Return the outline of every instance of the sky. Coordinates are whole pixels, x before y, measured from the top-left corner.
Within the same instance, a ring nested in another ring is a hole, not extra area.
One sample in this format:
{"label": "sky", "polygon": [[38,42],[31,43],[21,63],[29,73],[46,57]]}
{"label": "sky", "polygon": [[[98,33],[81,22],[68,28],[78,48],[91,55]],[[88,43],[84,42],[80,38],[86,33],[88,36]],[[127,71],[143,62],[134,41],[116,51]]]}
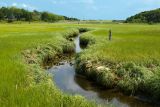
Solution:
{"label": "sky", "polygon": [[46,11],[54,13],[71,17],[75,17],[81,19],[86,19],[105,20],[123,20],[130,16],[143,11],[150,10],[158,8],[160,8],[160,0],[0,0],[0,7],[5,6],[14,6],[27,9],[28,10],[33,10]]}

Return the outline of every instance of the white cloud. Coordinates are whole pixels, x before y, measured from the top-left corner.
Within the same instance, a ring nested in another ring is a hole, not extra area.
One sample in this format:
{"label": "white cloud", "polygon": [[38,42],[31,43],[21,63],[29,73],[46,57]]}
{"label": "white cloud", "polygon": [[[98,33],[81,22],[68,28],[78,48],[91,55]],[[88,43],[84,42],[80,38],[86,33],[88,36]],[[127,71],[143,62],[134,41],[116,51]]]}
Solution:
{"label": "white cloud", "polygon": [[15,2],[10,5],[13,6],[14,6],[27,9],[31,10],[35,10],[36,8],[33,6],[23,3],[17,3]]}
{"label": "white cloud", "polygon": [[13,3],[12,6],[17,6],[17,3]]}
{"label": "white cloud", "polygon": [[65,0],[50,0],[51,3],[55,5],[56,4],[65,4],[69,2]]}
{"label": "white cloud", "polygon": [[25,5],[27,4],[22,4],[22,7],[26,8],[30,6]]}
{"label": "white cloud", "polygon": [[93,0],[77,0],[79,1],[74,1],[74,2],[87,4],[94,4],[96,2]]}
{"label": "white cloud", "polygon": [[53,4],[57,4],[57,1],[53,0],[50,2]]}
{"label": "white cloud", "polygon": [[98,10],[98,8],[95,3],[95,0],[50,0],[50,2],[54,5],[69,5],[69,4],[81,6],[83,8],[85,8],[89,10]]}

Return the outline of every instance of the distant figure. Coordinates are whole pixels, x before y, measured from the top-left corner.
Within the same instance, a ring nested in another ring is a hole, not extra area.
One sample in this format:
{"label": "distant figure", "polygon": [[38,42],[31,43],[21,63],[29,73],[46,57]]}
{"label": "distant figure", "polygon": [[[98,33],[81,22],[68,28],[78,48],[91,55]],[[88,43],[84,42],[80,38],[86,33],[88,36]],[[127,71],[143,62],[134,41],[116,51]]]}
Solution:
{"label": "distant figure", "polygon": [[109,41],[113,40],[112,39],[112,32],[110,28],[109,33]]}

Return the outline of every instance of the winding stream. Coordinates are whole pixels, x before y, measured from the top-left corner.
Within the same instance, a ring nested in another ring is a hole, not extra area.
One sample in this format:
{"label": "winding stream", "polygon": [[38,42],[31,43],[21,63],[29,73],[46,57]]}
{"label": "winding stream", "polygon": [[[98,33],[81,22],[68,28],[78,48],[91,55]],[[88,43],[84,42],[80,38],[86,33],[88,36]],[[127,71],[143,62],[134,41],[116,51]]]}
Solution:
{"label": "winding stream", "polygon": [[[97,86],[92,82],[89,81],[83,77],[78,75],[76,75],[74,65],[71,63],[74,63],[74,59],[73,61],[64,61],[60,62],[60,65],[52,67],[52,68],[48,70],[48,72],[54,75],[54,80],[56,84],[63,92],[68,93],[74,95],[78,94],[83,96],[90,100],[95,101],[100,104],[108,105],[109,104],[113,105],[115,107],[155,107],[141,101],[136,98],[131,97],[123,95],[123,94],[114,90],[105,90],[102,88]],[[75,48],[77,54],[78,53],[82,51],[79,44],[80,43],[79,39],[80,35],[75,39],[76,50]]]}

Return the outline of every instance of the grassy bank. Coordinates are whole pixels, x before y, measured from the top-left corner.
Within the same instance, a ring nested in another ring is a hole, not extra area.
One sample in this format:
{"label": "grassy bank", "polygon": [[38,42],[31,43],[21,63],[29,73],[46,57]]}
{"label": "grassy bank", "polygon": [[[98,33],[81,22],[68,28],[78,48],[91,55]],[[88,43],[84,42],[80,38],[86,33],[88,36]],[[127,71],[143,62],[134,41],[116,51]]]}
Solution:
{"label": "grassy bank", "polygon": [[[129,95],[135,95],[140,93],[149,97],[155,100],[160,100],[160,62],[160,47],[159,49],[160,43],[160,29],[159,25],[131,24],[110,24],[106,25],[100,25],[94,26],[94,30],[85,34],[81,38],[81,44],[88,45],[88,48],[83,51],[82,53],[77,56],[77,72],[86,75],[90,79],[94,80],[99,84],[108,88],[116,88]],[[108,41],[108,30],[112,28],[113,37],[112,41]]]}
{"label": "grassy bank", "polygon": [[44,69],[41,68],[42,63],[46,57],[50,58],[54,58],[58,54],[60,54],[73,51],[74,46],[72,42],[70,42],[66,39],[70,36],[74,36],[78,31],[77,29],[67,30],[71,28],[61,26],[54,24],[1,24],[0,27],[0,85],[0,106],[3,107],[62,107],[60,106],[68,107],[78,107],[76,106],[86,107],[95,106],[95,104],[89,102],[80,96],[70,96],[63,93],[55,86],[51,79],[49,75],[45,73]]}
{"label": "grassy bank", "polygon": [[[87,101],[83,98],[79,96],[69,96],[59,91],[51,80],[50,76],[45,73],[44,69],[42,69],[43,62],[50,60],[54,60],[60,54],[71,52],[73,51],[74,45],[70,37],[75,37],[78,33],[77,27],[93,29],[91,31],[86,33],[81,36],[81,44],[88,46],[83,52],[76,56],[78,73],[84,74],[95,81],[99,84],[104,86],[107,88],[115,88],[120,90],[129,95],[135,95],[141,93],[159,101],[160,97],[160,72],[159,68],[160,60],[160,34],[160,25],[132,24],[93,24],[70,24],[47,24],[43,23],[39,24],[0,24],[0,106],[5,107],[11,106],[15,107],[40,107],[46,106],[48,107],[57,106],[55,107],[64,106],[68,107],[73,106],[89,106],[96,106],[96,105]],[[108,30],[112,28],[113,37],[113,41],[108,41]]]}

